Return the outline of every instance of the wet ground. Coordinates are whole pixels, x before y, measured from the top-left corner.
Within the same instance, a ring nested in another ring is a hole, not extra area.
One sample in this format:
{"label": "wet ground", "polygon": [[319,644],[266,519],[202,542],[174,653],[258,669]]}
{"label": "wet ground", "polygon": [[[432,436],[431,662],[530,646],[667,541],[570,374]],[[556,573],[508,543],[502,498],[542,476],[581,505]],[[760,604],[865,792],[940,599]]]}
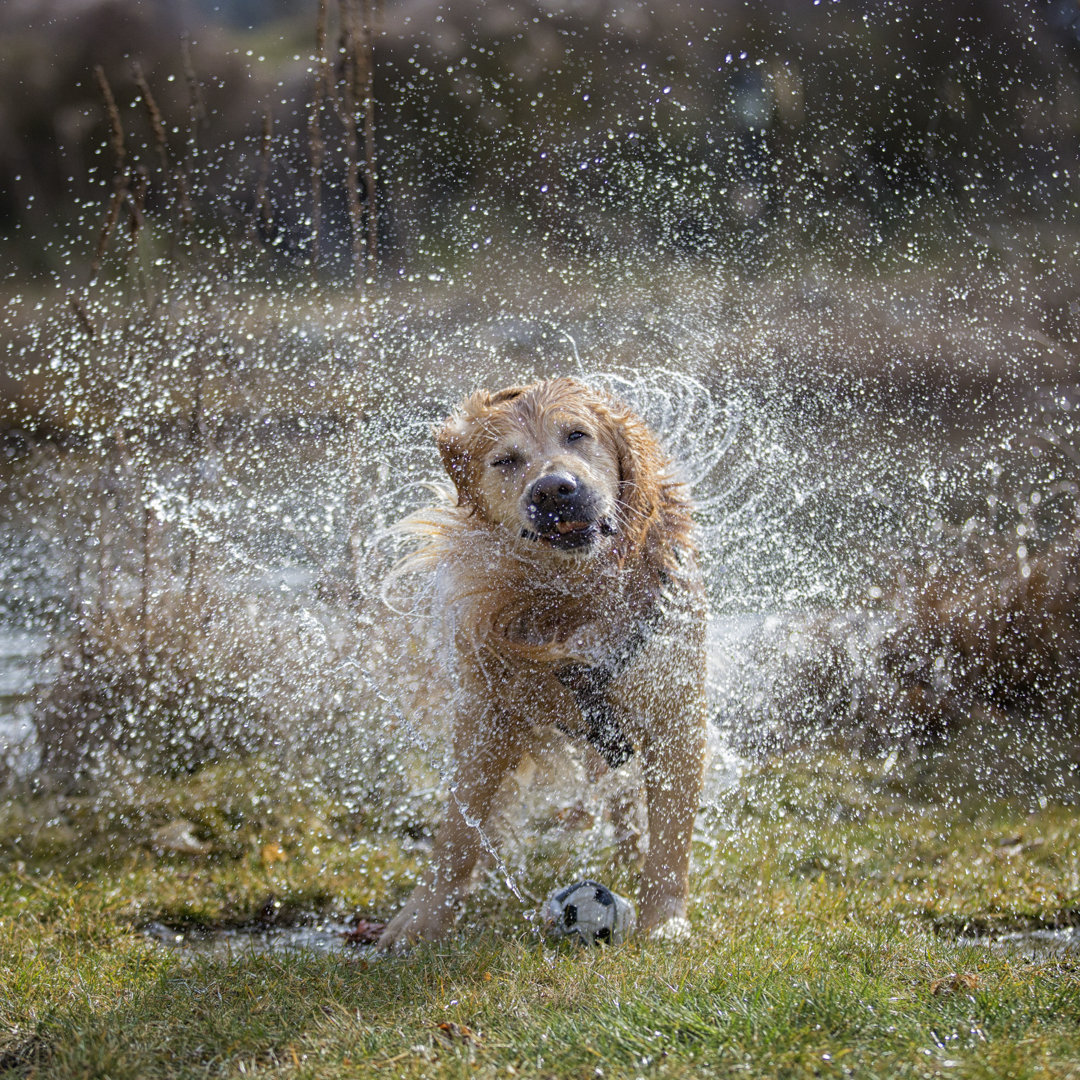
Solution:
{"label": "wet ground", "polygon": [[353,927],[342,922],[313,920],[300,925],[268,927],[264,926],[180,932],[159,922],[152,922],[142,929],[146,937],[160,946],[192,954],[227,960],[237,955],[290,952],[301,950],[322,954],[340,952],[369,956],[375,954],[371,945],[357,945],[347,939]]}
{"label": "wet ground", "polygon": [[[187,953],[226,961],[238,955],[291,952],[302,950],[320,954],[347,953],[371,958],[377,955],[371,945],[358,944],[348,939],[353,927],[341,921],[312,919],[297,925],[238,927],[216,930],[179,931],[159,922],[151,922],[141,931],[149,940],[163,947]],[[1034,961],[1061,959],[1080,959],[1080,925],[1055,929],[1037,929],[990,936],[957,939],[959,944],[991,950]]]}
{"label": "wet ground", "polygon": [[1033,961],[1069,958],[1080,959],[1080,925],[1054,929],[1036,929],[991,936],[959,939],[961,943],[1010,954],[1020,958],[1027,957]]}

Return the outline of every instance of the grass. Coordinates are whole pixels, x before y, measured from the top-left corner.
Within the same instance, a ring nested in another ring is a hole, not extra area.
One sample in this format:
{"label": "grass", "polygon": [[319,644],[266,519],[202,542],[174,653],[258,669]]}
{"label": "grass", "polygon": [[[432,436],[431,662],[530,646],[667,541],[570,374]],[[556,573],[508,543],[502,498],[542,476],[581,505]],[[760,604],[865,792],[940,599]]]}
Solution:
{"label": "grass", "polygon": [[[354,954],[236,952],[226,959],[162,949],[139,931],[151,919],[179,927],[236,925],[256,921],[274,897],[281,918],[318,911],[386,915],[410,884],[417,864],[400,836],[376,831],[344,802],[309,792],[259,794],[267,778],[222,764],[182,781],[159,781],[97,799],[28,797],[7,806],[0,835],[0,1074],[18,1077],[182,1077],[524,1076],[539,1077],[859,1076],[1080,1077],[1080,959],[968,944],[957,934],[1065,924],[1080,920],[1080,813],[1065,804],[1029,809],[1005,803],[929,808],[904,799],[892,777],[855,776],[837,759],[807,769],[768,767],[755,770],[703,820],[694,885],[694,941],[677,945],[643,940],[596,951],[544,947],[521,918],[521,905],[491,879],[481,884],[457,939],[389,960]],[[183,815],[212,851],[192,857],[155,851],[152,838],[159,825]],[[550,866],[526,859],[526,888],[550,888]]]}

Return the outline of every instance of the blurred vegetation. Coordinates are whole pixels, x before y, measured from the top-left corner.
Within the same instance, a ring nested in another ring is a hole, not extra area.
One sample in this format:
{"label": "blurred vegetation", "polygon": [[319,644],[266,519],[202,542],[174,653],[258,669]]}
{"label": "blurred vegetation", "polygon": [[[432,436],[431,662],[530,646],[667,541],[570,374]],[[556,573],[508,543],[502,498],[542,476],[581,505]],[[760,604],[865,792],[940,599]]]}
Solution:
{"label": "blurred vegetation", "polygon": [[[590,0],[558,6],[542,2],[391,3],[381,11],[374,40],[374,84],[380,244],[389,267],[520,228],[555,251],[738,254],[752,265],[789,247],[839,237],[874,248],[933,203],[961,216],[973,210],[1062,221],[1068,209],[1080,131],[1080,16],[1069,0],[951,0],[938,4],[718,2],[714,4],[606,5]],[[111,0],[74,4],[8,4],[0,15],[0,225],[9,262],[21,273],[73,272],[69,230],[92,234],[114,178],[108,123],[94,69],[103,68],[126,124],[150,124],[136,80],[142,70],[160,108],[176,158],[198,167],[200,213],[215,221],[253,213],[250,178],[259,171],[265,116],[271,117],[272,160],[262,234],[286,265],[303,264],[311,254],[310,111],[319,67],[315,48],[317,3],[285,5],[286,14],[250,30],[204,23],[192,10]],[[342,156],[329,153],[324,164],[324,258],[332,269],[348,257],[350,223]],[[150,204],[162,199],[166,179],[155,175],[153,138],[144,140]],[[331,28],[330,63],[344,63]]]}

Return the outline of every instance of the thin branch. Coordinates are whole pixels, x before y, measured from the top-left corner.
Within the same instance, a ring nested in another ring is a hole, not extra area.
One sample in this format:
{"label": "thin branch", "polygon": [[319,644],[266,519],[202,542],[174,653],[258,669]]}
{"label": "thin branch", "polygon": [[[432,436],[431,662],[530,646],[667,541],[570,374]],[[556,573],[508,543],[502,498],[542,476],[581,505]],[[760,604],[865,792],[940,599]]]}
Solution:
{"label": "thin branch", "polygon": [[95,76],[105,104],[106,115],[110,125],[110,145],[113,151],[115,169],[112,194],[99,239],[95,256],[91,264],[88,284],[92,285],[99,275],[109,243],[118,222],[121,208],[128,194],[127,155],[123,126],[114,95],[103,68],[99,64],[95,69]]}
{"label": "thin branch", "polygon": [[365,155],[365,188],[368,248],[368,275],[375,275],[378,259],[378,232],[376,187],[374,64],[375,9],[373,0],[362,0],[363,6],[362,40],[361,45],[363,52],[363,82],[362,91]]}
{"label": "thin branch", "polygon": [[72,309],[80,325],[89,338],[94,339],[97,335],[97,328],[90,315],[81,297],[73,294],[68,298],[69,305]]}
{"label": "thin branch", "polygon": [[94,70],[97,81],[105,102],[107,117],[110,123],[110,144],[114,152],[115,164],[117,174],[123,173],[125,167],[127,154],[123,127],[114,95],[102,65],[97,65]]}
{"label": "thin branch", "polygon": [[136,61],[133,65],[132,71],[134,81],[142,97],[152,129],[155,148],[157,152],[162,174],[167,177],[170,171],[164,120],[140,65]]}
{"label": "thin branch", "polygon": [[273,122],[272,115],[269,110],[265,114],[263,120],[259,165],[256,187],[257,228],[261,236],[268,237],[272,219],[272,210],[268,193],[269,180],[272,157],[273,133]]}
{"label": "thin branch", "polygon": [[322,128],[322,113],[325,100],[332,91],[326,47],[327,21],[328,15],[327,0],[319,0],[315,48],[315,77],[311,110],[309,118],[309,135],[311,170],[310,182],[312,203],[311,218],[311,264],[313,268],[319,262],[322,219],[322,184],[325,153],[325,141]]}
{"label": "thin branch", "polygon": [[365,251],[365,217],[359,189],[360,179],[360,158],[359,141],[362,122],[359,115],[360,95],[362,91],[361,56],[361,36],[358,30],[354,0],[339,0],[341,22],[340,37],[344,66],[340,81],[341,93],[339,97],[341,117],[345,130],[346,170],[346,193],[352,241],[352,257],[356,286],[361,289],[365,279],[364,265]]}
{"label": "thin branch", "polygon": [[198,155],[198,139],[199,129],[205,118],[205,107],[200,86],[193,65],[189,40],[185,37],[181,41],[181,54],[188,95],[188,115],[187,150],[184,162],[177,174],[180,203],[184,226],[190,226],[194,217],[190,199],[190,178],[194,170],[195,159]]}

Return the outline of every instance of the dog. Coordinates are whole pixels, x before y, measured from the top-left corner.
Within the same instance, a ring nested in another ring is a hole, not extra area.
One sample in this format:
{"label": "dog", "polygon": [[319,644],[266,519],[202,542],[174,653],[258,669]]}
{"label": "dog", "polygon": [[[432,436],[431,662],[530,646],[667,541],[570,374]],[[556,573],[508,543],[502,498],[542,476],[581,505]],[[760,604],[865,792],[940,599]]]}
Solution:
{"label": "dog", "polygon": [[551,725],[592,748],[612,770],[640,754],[649,843],[641,871],[638,923],[641,932],[685,927],[692,831],[702,786],[705,746],[705,596],[696,555],[688,490],[673,476],[673,465],[644,421],[619,400],[567,377],[492,392],[481,390],[462,402],[437,433],[437,448],[453,486],[443,503],[409,516],[401,527],[419,542],[395,572],[433,574],[459,682],[451,728],[455,774],[445,820],[437,832],[428,870],[377,941],[381,950],[397,949],[449,933],[484,845],[482,831],[501,783],[517,767],[538,725]]}

